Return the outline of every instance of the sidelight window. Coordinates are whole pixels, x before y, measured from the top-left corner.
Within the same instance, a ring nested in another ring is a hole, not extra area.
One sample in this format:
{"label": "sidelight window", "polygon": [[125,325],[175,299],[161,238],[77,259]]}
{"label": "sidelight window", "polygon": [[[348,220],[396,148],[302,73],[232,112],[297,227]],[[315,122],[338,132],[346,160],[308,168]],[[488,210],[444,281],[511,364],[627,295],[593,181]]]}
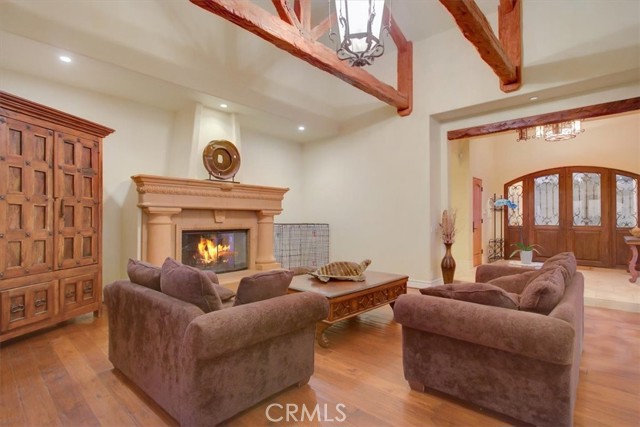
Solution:
{"label": "sidelight window", "polygon": [[638,180],[628,176],[616,174],[616,228],[630,228],[636,226],[638,223]]}

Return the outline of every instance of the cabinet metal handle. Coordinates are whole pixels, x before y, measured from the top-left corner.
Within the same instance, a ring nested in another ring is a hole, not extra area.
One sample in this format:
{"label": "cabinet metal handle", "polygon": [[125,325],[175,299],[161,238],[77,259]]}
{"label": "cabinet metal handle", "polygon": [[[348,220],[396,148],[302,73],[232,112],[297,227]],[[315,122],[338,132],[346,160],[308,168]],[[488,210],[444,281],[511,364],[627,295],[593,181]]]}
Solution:
{"label": "cabinet metal handle", "polygon": [[46,305],[46,299],[44,298],[36,300],[35,301],[34,303],[35,307],[40,307]]}
{"label": "cabinet metal handle", "polygon": [[66,298],[75,298],[76,294],[75,291],[69,291],[71,292],[67,292],[65,295]]}
{"label": "cabinet metal handle", "polygon": [[10,310],[11,313],[17,313],[25,310],[23,309],[25,308],[23,304],[13,304],[15,305],[11,305]]}
{"label": "cabinet metal handle", "polygon": [[93,286],[91,285],[87,285],[89,286],[85,286],[83,290],[84,294],[91,294],[93,290]]}

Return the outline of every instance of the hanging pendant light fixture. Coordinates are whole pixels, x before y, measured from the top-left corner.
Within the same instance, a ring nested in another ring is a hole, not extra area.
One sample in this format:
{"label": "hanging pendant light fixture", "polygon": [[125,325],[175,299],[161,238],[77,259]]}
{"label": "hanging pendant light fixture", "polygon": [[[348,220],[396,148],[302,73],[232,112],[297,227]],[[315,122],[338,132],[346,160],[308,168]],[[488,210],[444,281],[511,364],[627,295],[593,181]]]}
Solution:
{"label": "hanging pendant light fixture", "polygon": [[574,121],[569,121],[527,128],[517,129],[518,136],[517,141],[528,141],[528,140],[544,138],[544,140],[553,142],[566,140],[574,138],[585,130],[581,128],[581,124],[580,120],[572,120]]}
{"label": "hanging pendant light fixture", "polygon": [[580,120],[575,120],[571,121],[564,122],[547,125],[544,126],[544,139],[547,141],[561,141],[570,139],[574,138],[582,132],[585,131],[581,128],[581,124]]}
{"label": "hanging pendant light fixture", "polygon": [[[338,29],[339,42],[336,51],[339,59],[349,61],[350,65],[360,67],[372,64],[375,58],[380,57],[384,52],[384,45],[380,35],[383,28],[383,16],[385,0],[334,0]],[[336,33],[331,34],[335,37]]]}

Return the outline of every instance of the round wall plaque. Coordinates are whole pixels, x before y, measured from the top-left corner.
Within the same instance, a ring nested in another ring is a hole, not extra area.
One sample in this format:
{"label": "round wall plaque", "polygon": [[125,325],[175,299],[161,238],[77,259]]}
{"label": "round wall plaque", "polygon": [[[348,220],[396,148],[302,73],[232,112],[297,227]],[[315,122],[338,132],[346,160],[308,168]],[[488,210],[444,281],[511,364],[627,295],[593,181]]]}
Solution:
{"label": "round wall plaque", "polygon": [[203,151],[203,160],[205,167],[211,176],[218,179],[226,179],[234,177],[238,171],[240,166],[240,156],[238,151],[234,144],[226,140],[213,140],[207,145]]}

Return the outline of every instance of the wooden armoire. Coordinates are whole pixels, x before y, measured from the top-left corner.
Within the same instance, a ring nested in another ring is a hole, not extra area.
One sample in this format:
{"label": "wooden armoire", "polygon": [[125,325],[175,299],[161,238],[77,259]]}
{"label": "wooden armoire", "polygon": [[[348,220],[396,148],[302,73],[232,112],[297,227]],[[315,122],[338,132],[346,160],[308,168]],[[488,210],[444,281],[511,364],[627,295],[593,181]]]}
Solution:
{"label": "wooden armoire", "polygon": [[100,315],[102,300],[102,140],[114,130],[4,92],[0,92],[0,342],[90,312]]}

